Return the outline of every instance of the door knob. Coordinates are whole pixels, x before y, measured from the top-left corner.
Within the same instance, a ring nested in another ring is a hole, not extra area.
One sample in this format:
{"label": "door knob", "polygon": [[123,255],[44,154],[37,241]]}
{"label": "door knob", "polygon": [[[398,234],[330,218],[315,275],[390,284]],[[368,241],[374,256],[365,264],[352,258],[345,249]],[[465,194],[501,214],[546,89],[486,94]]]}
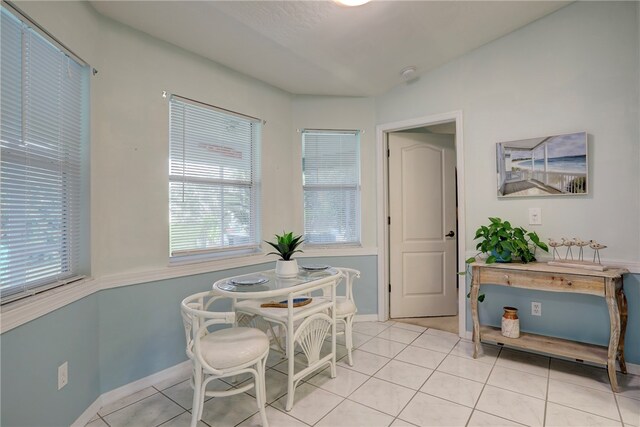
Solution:
{"label": "door knob", "polygon": [[455,235],[454,231],[450,231],[449,233],[444,236],[446,237],[454,237]]}

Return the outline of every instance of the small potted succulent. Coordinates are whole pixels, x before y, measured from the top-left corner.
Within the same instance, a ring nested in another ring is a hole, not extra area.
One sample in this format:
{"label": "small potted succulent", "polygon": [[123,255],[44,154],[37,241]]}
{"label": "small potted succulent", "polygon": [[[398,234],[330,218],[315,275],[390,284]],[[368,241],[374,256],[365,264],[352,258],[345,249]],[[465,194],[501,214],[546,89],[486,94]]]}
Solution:
{"label": "small potted succulent", "polygon": [[266,255],[279,255],[281,258],[276,261],[276,276],[284,278],[290,278],[295,277],[298,273],[298,267],[297,260],[291,258],[294,253],[303,251],[297,248],[304,241],[301,236],[294,236],[293,232],[284,233],[281,235],[275,234],[276,241],[274,242],[264,241],[276,249],[276,252],[271,252]]}

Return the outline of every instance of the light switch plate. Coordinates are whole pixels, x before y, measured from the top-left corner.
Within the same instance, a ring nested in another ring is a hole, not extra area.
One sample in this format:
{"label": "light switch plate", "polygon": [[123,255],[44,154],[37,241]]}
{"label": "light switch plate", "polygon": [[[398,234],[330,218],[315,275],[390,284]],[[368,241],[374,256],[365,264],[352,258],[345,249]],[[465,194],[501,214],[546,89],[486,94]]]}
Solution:
{"label": "light switch plate", "polygon": [[58,390],[62,389],[68,382],[68,362],[66,361],[58,367]]}
{"label": "light switch plate", "polygon": [[542,223],[541,212],[541,208],[529,208],[529,225],[541,225]]}

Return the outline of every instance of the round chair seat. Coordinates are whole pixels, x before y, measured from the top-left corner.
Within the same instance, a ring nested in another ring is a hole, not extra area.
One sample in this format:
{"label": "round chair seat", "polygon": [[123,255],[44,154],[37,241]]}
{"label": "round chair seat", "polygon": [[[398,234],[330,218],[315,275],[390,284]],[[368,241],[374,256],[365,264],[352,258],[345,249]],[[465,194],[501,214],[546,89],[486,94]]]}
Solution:
{"label": "round chair seat", "polygon": [[345,297],[336,297],[336,316],[342,316],[356,313],[356,306],[354,302],[350,300]]}
{"label": "round chair seat", "polygon": [[249,362],[253,361],[263,355],[269,347],[269,340],[265,333],[255,328],[239,327],[234,328],[227,328],[210,333],[201,339],[201,353],[205,361],[212,367],[218,369],[225,369],[230,367],[239,366]]}

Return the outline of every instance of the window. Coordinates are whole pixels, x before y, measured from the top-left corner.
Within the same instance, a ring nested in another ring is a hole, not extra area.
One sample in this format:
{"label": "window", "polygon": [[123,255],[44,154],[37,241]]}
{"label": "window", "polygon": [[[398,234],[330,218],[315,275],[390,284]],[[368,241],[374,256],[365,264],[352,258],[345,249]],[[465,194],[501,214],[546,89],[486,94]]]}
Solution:
{"label": "window", "polygon": [[81,259],[87,234],[83,232],[88,218],[81,216],[88,210],[82,205],[89,199],[85,197],[88,139],[88,67],[72,58],[62,48],[40,34],[31,23],[3,6],[1,10],[0,80],[1,102],[0,127],[0,296],[3,303],[77,279],[81,268],[85,264]]}
{"label": "window", "polygon": [[306,244],[330,245],[337,244],[360,244],[360,182],[359,159],[359,131],[336,131],[306,130],[302,133],[303,155],[304,228]]}
{"label": "window", "polygon": [[259,170],[261,121],[173,95],[170,101],[170,158],[169,187],[170,209],[170,256],[175,260],[196,256],[210,256],[223,251],[225,255],[255,251],[259,248],[259,211],[260,177]]}

